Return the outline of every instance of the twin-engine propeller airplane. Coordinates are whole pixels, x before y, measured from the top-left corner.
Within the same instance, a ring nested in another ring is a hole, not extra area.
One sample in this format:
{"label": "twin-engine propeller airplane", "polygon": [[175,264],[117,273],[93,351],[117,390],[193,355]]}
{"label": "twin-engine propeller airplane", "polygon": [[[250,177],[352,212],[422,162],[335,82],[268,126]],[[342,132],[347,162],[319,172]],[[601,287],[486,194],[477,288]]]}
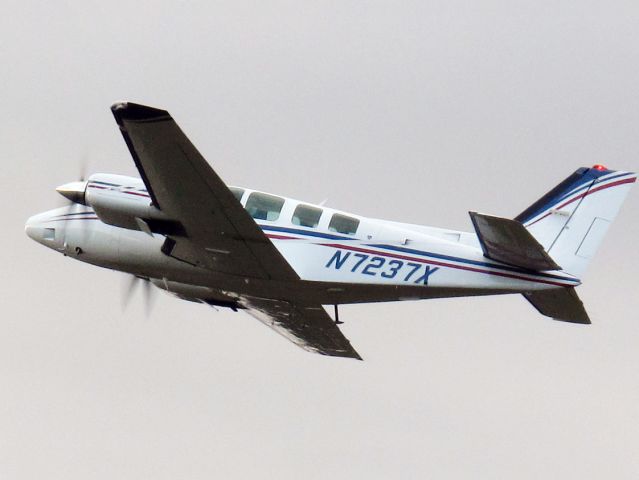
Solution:
{"label": "twin-engine propeller airplane", "polygon": [[[85,181],[66,184],[56,189],[73,204],[28,218],[25,232],[37,242],[80,261],[132,274],[182,299],[246,311],[304,349],[326,355],[362,359],[338,329],[337,305],[344,304],[520,293],[542,314],[566,322],[591,323],[575,288],[637,176],[633,173],[609,170],[601,165],[577,170],[513,220],[469,212],[476,233],[471,233],[374,219],[245,188],[226,186],[166,111],[131,103],[116,103],[111,109],[142,179],[110,174],[94,174]],[[335,319],[331,318],[322,305],[335,305]]]}

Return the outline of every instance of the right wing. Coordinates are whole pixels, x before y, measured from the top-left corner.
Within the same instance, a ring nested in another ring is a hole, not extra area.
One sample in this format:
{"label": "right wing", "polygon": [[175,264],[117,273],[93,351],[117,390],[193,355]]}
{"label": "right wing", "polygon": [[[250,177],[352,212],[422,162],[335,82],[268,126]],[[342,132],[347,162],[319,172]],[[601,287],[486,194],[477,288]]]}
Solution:
{"label": "right wing", "polygon": [[330,356],[354,358],[360,360],[362,359],[321,305],[296,303],[280,300],[275,300],[251,297],[242,297],[239,303],[246,308],[249,314],[305,350]]}

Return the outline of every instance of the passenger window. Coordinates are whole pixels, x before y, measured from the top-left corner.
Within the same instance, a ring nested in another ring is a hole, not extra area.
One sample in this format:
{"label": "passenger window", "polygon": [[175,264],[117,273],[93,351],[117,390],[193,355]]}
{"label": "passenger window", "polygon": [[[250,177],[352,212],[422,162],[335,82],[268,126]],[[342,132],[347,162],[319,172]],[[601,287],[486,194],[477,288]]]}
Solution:
{"label": "passenger window", "polygon": [[345,234],[351,235],[356,233],[359,224],[359,220],[354,218],[339,214],[334,214],[329,224],[329,231]]}
{"label": "passenger window", "polygon": [[242,197],[244,193],[244,189],[236,187],[229,187],[234,196],[238,201],[238,202],[241,201]]}
{"label": "passenger window", "polygon": [[314,228],[319,224],[319,221],[323,211],[322,209],[306,205],[299,204],[296,208],[293,214],[292,221],[293,224],[305,227]]}
{"label": "passenger window", "polygon": [[274,221],[278,219],[284,203],[284,199],[276,196],[255,192],[250,194],[245,207],[248,212],[254,219],[263,220]]}

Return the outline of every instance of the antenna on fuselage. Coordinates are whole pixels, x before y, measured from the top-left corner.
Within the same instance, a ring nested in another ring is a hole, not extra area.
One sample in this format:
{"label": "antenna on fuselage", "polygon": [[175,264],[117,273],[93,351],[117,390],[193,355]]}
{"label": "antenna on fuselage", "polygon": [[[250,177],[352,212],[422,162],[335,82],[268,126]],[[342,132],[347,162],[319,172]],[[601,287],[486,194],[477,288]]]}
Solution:
{"label": "antenna on fuselage", "polygon": [[339,320],[338,304],[334,304],[334,310],[335,324],[337,325],[345,323]]}

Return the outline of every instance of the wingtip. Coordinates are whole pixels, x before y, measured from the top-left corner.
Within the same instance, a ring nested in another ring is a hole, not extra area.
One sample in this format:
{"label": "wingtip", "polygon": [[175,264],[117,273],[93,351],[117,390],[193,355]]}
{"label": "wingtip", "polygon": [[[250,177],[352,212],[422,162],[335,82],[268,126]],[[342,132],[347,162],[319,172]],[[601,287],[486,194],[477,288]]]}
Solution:
{"label": "wingtip", "polygon": [[590,325],[592,324],[591,320],[587,317],[583,318],[568,318],[570,319],[563,318],[553,317],[553,320],[559,321],[567,323],[577,324],[584,325]]}
{"label": "wingtip", "polygon": [[126,120],[139,121],[148,121],[167,120],[171,118],[168,111],[144,105],[123,101],[116,102],[111,106],[111,110],[118,124]]}
{"label": "wingtip", "polygon": [[352,348],[351,349],[351,350],[338,355],[337,356],[354,359],[354,360],[363,361],[363,358],[361,357],[357,351]]}
{"label": "wingtip", "polygon": [[349,349],[329,350],[321,350],[313,348],[311,349],[305,349],[314,353],[318,353],[322,355],[333,357],[355,359],[353,360],[363,361],[363,359],[356,350],[351,347]]}

